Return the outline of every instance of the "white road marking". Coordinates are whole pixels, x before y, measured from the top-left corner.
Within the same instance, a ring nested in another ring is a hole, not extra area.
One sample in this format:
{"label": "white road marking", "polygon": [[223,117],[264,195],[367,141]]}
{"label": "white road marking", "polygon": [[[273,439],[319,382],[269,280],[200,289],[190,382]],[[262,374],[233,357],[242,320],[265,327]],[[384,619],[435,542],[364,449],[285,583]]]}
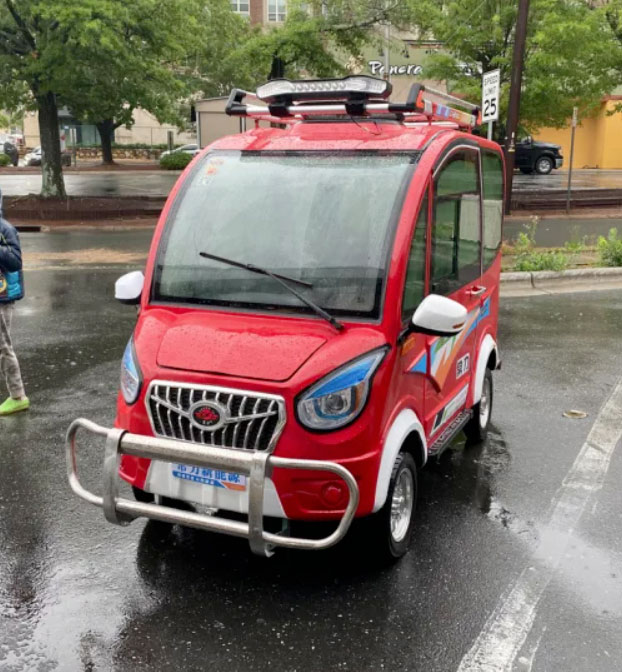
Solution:
{"label": "white road marking", "polygon": [[582,448],[551,503],[549,523],[544,530],[531,562],[504,594],[471,648],[461,661],[458,672],[510,672],[517,656],[533,626],[539,602],[562,558],[572,534],[592,495],[602,487],[615,447],[622,435],[622,377],[597,417]]}

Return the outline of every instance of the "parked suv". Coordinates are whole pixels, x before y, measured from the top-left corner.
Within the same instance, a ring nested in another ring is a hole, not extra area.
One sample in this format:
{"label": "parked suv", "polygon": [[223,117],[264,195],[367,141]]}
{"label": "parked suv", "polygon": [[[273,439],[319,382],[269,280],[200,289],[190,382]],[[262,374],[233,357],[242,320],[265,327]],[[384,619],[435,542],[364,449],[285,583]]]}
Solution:
{"label": "parked suv", "polygon": [[[477,107],[415,84],[405,104],[389,103],[389,82],[359,75],[339,80],[302,81],[274,80],[256,90],[262,105],[245,103],[246,91],[233,90],[226,111],[281,126],[260,128],[216,141],[194,158],[171,193],[155,232],[145,272],[135,271],[117,280],[116,298],[139,306],[138,320],[123,357],[116,420],[112,429],[79,418],[68,432],[67,457],[71,488],[83,499],[103,508],[107,520],[122,525],[139,516],[247,538],[254,553],[270,555],[275,547],[322,549],[342,540],[355,516],[367,527],[368,551],[392,560],[406,553],[412,533],[419,471],[463,430],[471,441],[483,441],[489,427],[493,397],[493,372],[498,366],[497,332],[504,181],[503,155],[497,144],[469,133],[478,120]],[[103,494],[98,496],[82,487],[77,472],[77,437],[82,429],[106,440]],[[333,521],[336,530],[324,538],[303,538],[292,534],[291,521]],[[136,501],[119,496],[117,471],[132,486]]]}
{"label": "parked suv", "polygon": [[561,168],[563,164],[563,158],[560,152],[561,146],[550,143],[535,141],[529,136],[516,144],[515,164],[523,174],[530,174],[534,172],[541,175],[547,175],[555,168]]}

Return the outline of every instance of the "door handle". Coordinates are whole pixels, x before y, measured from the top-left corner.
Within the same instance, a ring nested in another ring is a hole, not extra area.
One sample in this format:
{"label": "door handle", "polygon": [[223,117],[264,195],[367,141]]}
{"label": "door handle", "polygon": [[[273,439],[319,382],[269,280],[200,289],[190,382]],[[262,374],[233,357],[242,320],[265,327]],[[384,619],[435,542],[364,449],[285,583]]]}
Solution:
{"label": "door handle", "polygon": [[472,297],[473,296],[478,296],[482,294],[486,291],[486,287],[482,286],[474,286],[468,290]]}

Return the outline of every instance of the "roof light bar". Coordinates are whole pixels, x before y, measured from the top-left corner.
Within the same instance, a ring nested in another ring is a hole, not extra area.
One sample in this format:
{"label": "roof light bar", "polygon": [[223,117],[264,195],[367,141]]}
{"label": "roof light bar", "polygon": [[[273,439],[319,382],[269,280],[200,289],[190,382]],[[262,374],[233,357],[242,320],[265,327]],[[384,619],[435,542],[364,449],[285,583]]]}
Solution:
{"label": "roof light bar", "polygon": [[362,75],[360,76],[350,76],[339,79],[313,80],[297,80],[279,79],[273,80],[257,88],[256,96],[268,104],[282,100],[290,102],[296,100],[346,100],[354,98],[358,100],[365,99],[384,99],[388,98],[392,90],[391,84],[385,80]]}
{"label": "roof light bar", "polygon": [[[228,115],[252,117],[278,123],[289,122],[315,116],[337,116],[364,117],[390,115],[399,121],[450,124],[468,130],[481,123],[481,114],[478,106],[446,93],[428,89],[423,84],[413,84],[404,103],[393,103],[387,99],[392,91],[391,84],[381,79],[362,75],[328,80],[306,80],[292,81],[284,79],[273,80],[259,87],[256,95],[236,88],[232,90],[225,109]],[[260,99],[265,105],[249,105],[244,102],[246,97]]]}

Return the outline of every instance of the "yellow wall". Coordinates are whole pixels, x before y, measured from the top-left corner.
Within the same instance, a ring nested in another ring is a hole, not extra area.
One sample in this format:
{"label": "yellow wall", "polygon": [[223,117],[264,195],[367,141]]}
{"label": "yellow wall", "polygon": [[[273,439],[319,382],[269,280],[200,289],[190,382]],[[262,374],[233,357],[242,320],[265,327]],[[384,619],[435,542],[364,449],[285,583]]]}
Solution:
{"label": "yellow wall", "polygon": [[[595,117],[582,119],[576,128],[573,169],[588,168],[613,169],[622,169],[622,113],[618,113],[608,116],[606,111],[612,111],[620,101],[611,100],[602,103],[600,110]],[[570,159],[571,127],[562,129],[544,128],[534,135],[534,139],[561,145],[564,162],[563,170],[568,170]]]}

